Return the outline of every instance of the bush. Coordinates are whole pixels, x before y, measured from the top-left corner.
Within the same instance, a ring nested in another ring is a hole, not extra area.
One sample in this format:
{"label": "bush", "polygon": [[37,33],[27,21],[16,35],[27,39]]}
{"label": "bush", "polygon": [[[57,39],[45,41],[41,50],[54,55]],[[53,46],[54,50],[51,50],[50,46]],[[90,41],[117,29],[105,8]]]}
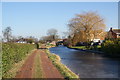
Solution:
{"label": "bush", "polygon": [[103,52],[104,52],[109,55],[118,56],[120,56],[120,39],[114,39],[110,40],[106,40],[106,41],[102,43],[102,47],[101,47]]}
{"label": "bush", "polygon": [[3,43],[2,46],[2,74],[4,78],[5,76],[7,71],[11,69],[13,65],[13,64],[17,63],[23,59],[26,55],[27,54],[33,49],[35,48],[35,45],[31,44],[27,44],[13,43]]}

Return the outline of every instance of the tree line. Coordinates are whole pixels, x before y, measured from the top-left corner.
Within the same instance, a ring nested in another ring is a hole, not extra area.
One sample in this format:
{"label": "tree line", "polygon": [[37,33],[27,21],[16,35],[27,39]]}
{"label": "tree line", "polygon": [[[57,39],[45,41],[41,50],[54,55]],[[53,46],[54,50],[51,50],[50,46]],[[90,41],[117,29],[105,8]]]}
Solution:
{"label": "tree line", "polygon": [[[68,32],[64,32],[63,35],[64,36],[68,35],[67,36],[67,38],[66,42],[68,45],[75,46],[77,43],[82,42],[89,42],[93,40],[94,39],[95,39],[99,38],[104,39],[106,34],[105,30],[105,26],[106,27],[104,18],[101,17],[98,13],[94,12],[84,12],[80,14],[76,14],[75,17],[68,21],[70,22],[67,24],[68,30],[69,28]],[[39,41],[39,42],[44,43],[49,42],[56,41],[61,38],[59,37],[58,32],[56,29],[52,28],[51,30],[50,28],[47,32],[47,36],[42,36]],[[8,43],[9,42],[13,40],[13,42],[15,38],[11,35],[12,33],[11,34],[12,29],[9,27],[8,27],[3,31],[4,41],[5,39]],[[34,41],[36,39],[33,37],[29,37],[29,39]]]}
{"label": "tree line", "polygon": [[44,36],[40,37],[40,39],[35,38],[34,36],[30,36],[26,37],[18,36],[16,37],[12,35],[12,31],[11,27],[7,27],[2,31],[3,35],[2,41],[5,42],[15,42],[19,40],[26,41],[28,42],[26,43],[31,43],[35,42],[39,43],[37,42],[43,43],[55,41],[58,39],[59,39],[58,31],[57,30],[53,28],[48,30],[47,32],[47,36]]}
{"label": "tree line", "polygon": [[12,35],[12,31],[11,27],[7,27],[1,32],[3,33],[2,42],[12,42],[23,41],[27,41],[25,42],[30,43],[37,42],[38,40],[38,39],[32,36],[25,37],[21,36],[18,36],[16,37]]}

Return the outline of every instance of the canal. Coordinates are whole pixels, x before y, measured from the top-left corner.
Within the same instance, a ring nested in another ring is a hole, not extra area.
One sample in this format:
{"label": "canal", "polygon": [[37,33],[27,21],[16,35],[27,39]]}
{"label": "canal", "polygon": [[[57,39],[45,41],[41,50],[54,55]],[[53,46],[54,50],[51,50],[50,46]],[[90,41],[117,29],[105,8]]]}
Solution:
{"label": "canal", "polygon": [[81,77],[79,78],[118,78],[120,74],[119,74],[120,65],[118,60],[109,58],[104,56],[104,55],[96,53],[87,52],[78,50],[70,49],[66,47],[62,46],[60,46],[56,47],[50,48],[50,52],[53,53],[54,53],[60,56],[61,58],[61,62],[66,65],[69,69],[75,73]]}

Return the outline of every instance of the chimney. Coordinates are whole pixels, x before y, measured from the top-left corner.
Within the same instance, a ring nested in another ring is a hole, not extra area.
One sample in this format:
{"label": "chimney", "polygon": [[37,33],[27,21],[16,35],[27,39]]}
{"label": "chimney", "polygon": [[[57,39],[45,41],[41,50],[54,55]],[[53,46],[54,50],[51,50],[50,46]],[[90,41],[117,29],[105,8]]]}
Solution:
{"label": "chimney", "polygon": [[112,31],[112,27],[111,26],[110,31]]}

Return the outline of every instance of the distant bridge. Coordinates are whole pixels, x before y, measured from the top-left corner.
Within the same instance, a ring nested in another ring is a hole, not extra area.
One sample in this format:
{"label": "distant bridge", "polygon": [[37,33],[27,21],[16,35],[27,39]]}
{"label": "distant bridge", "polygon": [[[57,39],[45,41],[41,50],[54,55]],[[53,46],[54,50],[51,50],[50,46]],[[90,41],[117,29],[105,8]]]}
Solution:
{"label": "distant bridge", "polygon": [[56,42],[56,46],[61,45],[63,45],[63,39],[61,39]]}

